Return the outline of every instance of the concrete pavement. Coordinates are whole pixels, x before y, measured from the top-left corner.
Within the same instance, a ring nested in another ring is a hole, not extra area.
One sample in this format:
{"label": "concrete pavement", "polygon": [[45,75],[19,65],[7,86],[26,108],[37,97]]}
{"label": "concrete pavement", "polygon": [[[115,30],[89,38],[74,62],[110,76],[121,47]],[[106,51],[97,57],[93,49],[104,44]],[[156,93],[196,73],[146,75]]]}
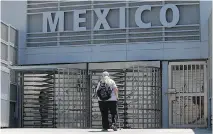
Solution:
{"label": "concrete pavement", "polygon": [[22,128],[24,129],[1,129],[1,134],[25,134],[23,133],[30,134],[101,134],[105,133],[120,134],[212,134],[212,132],[211,130],[203,129],[123,129],[116,131],[114,131],[110,129],[109,130],[108,132],[101,132],[101,130],[99,129],[63,129],[55,128],[51,129],[47,128],[41,128],[43,129],[35,128],[30,129],[26,128]]}

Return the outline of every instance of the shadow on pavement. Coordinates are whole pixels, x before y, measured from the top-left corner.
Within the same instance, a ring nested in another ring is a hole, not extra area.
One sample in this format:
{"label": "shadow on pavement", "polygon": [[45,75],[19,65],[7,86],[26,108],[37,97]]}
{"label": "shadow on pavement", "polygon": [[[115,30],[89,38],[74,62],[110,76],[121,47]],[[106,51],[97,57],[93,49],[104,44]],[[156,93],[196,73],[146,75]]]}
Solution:
{"label": "shadow on pavement", "polygon": [[212,130],[208,129],[193,129],[194,134],[212,134]]}
{"label": "shadow on pavement", "polygon": [[90,132],[94,133],[97,132],[103,132],[104,133],[113,132],[115,131],[104,131],[98,130],[94,131],[95,130],[91,131],[87,131]]}

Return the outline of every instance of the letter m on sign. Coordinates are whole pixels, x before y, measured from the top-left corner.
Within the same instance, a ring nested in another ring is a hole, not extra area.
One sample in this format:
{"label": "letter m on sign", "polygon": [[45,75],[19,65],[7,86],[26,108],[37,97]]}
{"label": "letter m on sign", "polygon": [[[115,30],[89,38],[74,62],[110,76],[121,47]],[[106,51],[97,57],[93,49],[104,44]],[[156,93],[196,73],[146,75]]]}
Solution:
{"label": "letter m on sign", "polygon": [[[48,32],[48,25],[49,23],[50,32],[55,32],[58,25],[58,31],[62,32],[63,30],[64,32],[64,12],[60,11],[57,12],[54,13],[56,14],[51,13],[52,12],[44,12],[43,15],[43,32]],[[53,18],[52,14],[55,16]]]}

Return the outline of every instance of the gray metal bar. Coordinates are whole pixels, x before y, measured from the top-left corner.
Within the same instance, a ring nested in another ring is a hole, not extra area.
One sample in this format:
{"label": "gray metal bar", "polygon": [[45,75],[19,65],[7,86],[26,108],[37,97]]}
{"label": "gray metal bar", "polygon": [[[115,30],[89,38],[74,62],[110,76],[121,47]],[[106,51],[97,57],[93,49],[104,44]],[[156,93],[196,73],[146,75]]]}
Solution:
{"label": "gray metal bar", "polygon": [[[193,82],[194,80],[193,84],[193,87],[195,83],[195,92],[197,93],[198,92],[197,87],[198,86],[197,83],[196,78],[197,80],[197,74],[198,76],[197,72],[197,68],[196,64],[194,64],[195,72],[195,77],[193,77]],[[198,125],[198,121],[197,118],[199,113],[198,109],[199,111],[198,100],[198,96],[195,97],[196,102],[195,105],[197,109],[195,110],[196,112],[195,121],[196,119],[196,125]],[[196,79],[194,79],[194,78],[195,78]]]}
{"label": "gray metal bar", "polygon": [[[187,92],[185,93],[189,93],[190,92],[189,89],[189,68],[188,70],[189,65],[185,66],[187,67],[187,71],[186,69],[187,75],[187,85],[186,83],[187,87],[185,88],[187,88]],[[188,107],[187,112],[187,119],[186,123],[189,124],[189,114],[190,116],[189,111],[189,105],[190,107],[189,103],[190,105],[189,100],[189,96],[187,96],[187,109]]]}
{"label": "gray metal bar", "polygon": [[65,87],[64,89],[65,85],[65,69],[63,69],[63,91],[62,89],[63,95],[63,112],[62,112],[64,117],[63,122],[63,127],[65,127],[65,111],[66,113],[65,108],[65,101],[66,103],[65,98]]}
{"label": "gray metal bar", "polygon": [[[179,96],[179,124],[177,125],[181,125],[181,96]],[[182,85],[182,80],[181,76],[182,78],[181,73],[181,66],[183,65],[179,65],[179,70],[178,70],[180,74],[180,86],[179,93],[181,93]]]}
{"label": "gray metal bar", "polygon": [[[145,95],[144,82],[145,81],[144,76],[145,78],[144,74],[145,68],[143,66],[142,70],[143,68],[142,75],[143,76],[142,80],[143,78],[142,83],[143,97],[142,101],[143,99],[143,109],[146,105],[144,101],[145,99],[144,100]],[[145,119],[144,110],[142,110],[143,122],[143,129],[145,124]]]}
{"label": "gray metal bar", "polygon": [[[89,120],[88,124],[89,128],[92,128],[92,97],[91,96],[93,95],[93,91],[92,86],[93,85],[92,82],[92,72],[89,72],[89,70],[87,71],[89,79],[88,85],[89,89],[88,88],[89,94],[89,109],[88,107],[89,111]],[[88,67],[87,68],[88,70]]]}
{"label": "gray metal bar", "polygon": [[[67,89],[68,93],[67,91],[68,96],[68,100],[69,106],[71,102],[70,97],[70,69],[67,69],[68,73],[68,85],[69,89]],[[68,124],[69,129],[71,126],[70,127],[71,124],[70,117],[71,119],[70,114],[71,116],[70,107],[68,110],[68,117],[67,118],[69,123]]]}
{"label": "gray metal bar", "polygon": [[138,79],[137,84],[138,93],[137,91],[138,95],[137,93],[137,97],[138,105],[137,103],[138,107],[137,105],[138,111],[138,129],[139,127],[139,113],[140,115],[139,110],[139,66],[136,68],[138,68],[137,72],[138,70],[138,78],[137,81]]}
{"label": "gray metal bar", "polygon": [[[182,114],[183,119],[183,123],[181,124],[185,124],[185,96],[183,96],[183,105],[182,103],[183,111],[182,109],[183,112],[183,116]],[[183,88],[182,93],[185,93],[185,65],[183,65]]]}
{"label": "gray metal bar", "polygon": [[59,101],[58,105],[59,103],[58,117],[58,121],[59,129],[61,127],[61,123],[60,125],[61,121],[61,110],[60,99],[61,101],[60,94],[60,69],[58,69],[58,101],[59,99],[58,103]]}
{"label": "gray metal bar", "polygon": [[158,87],[157,86],[158,90],[158,97],[157,102],[159,103],[156,103],[160,106],[157,108],[161,111],[159,112],[158,113],[158,120],[159,122],[158,121],[159,125],[158,127],[163,127],[162,120],[162,110],[163,112],[162,107],[162,100],[161,102],[162,98],[162,79],[160,78],[164,77],[162,75],[162,71],[163,73],[162,69],[159,69],[158,72],[158,86],[160,86],[160,88]]}
{"label": "gray metal bar", "polygon": [[[80,107],[81,111],[80,112],[80,118],[83,114],[83,106],[82,93],[82,89],[81,89],[83,85],[83,72],[84,71],[80,70],[80,81],[78,82],[80,82],[79,86],[80,90],[79,94],[80,94],[79,98],[80,96],[80,105],[81,103]],[[82,127],[83,126],[82,123],[83,125],[82,117],[79,122],[80,122],[80,126]]]}
{"label": "gray metal bar", "polygon": [[127,90],[126,86],[127,84],[126,83],[127,79],[126,81],[127,73],[125,69],[124,74],[124,79],[125,77],[124,82],[124,109],[125,107],[124,114],[124,128],[127,128],[127,117],[125,113],[127,113],[127,106],[128,108],[127,103],[127,99],[126,94],[127,96],[127,91],[125,90]]}
{"label": "gray metal bar", "polygon": [[[199,90],[200,88],[199,93],[202,93],[202,87],[203,83],[201,83],[203,81],[200,81],[205,79],[203,78],[202,77],[202,66],[203,65],[199,64],[199,77],[197,78],[200,78],[199,82],[200,84],[198,85],[200,85]],[[199,108],[200,112],[199,117],[200,115],[199,119],[200,117],[200,125],[202,125],[202,109],[201,105],[202,107],[201,101],[202,97],[200,94],[199,99]],[[204,109],[203,108],[203,110],[204,110]]]}
{"label": "gray metal bar", "polygon": [[[191,94],[191,121],[190,122],[194,121],[193,120],[194,115],[193,106],[193,96]],[[193,81],[193,67],[191,63],[190,67],[191,65],[191,81],[192,87],[191,85],[192,91],[191,90],[192,94],[194,92],[193,89],[193,84],[194,86]]]}
{"label": "gray metal bar", "polygon": [[[132,68],[133,68],[133,75],[132,73],[133,77],[132,75],[133,80],[132,83],[133,97],[132,103],[133,107],[133,114],[135,114],[135,105],[134,100],[135,102],[134,97],[135,99],[134,94],[134,89],[135,91],[134,87],[134,83],[135,79],[134,74],[134,64]],[[136,124],[134,123],[135,121],[135,116],[133,116],[133,124]],[[132,127],[135,128],[135,126]]]}
{"label": "gray metal bar", "polygon": [[21,76],[20,81],[21,85],[20,86],[20,103],[21,107],[19,107],[20,109],[20,126],[21,128],[24,127],[23,118],[23,111],[24,113],[23,109],[23,105],[24,95],[23,96],[24,92],[24,75],[21,71],[20,76],[21,74],[20,78]]}
{"label": "gray metal bar", "polygon": [[[158,79],[157,71],[158,70],[154,69],[154,87],[155,85],[154,90],[154,108],[158,109],[157,102],[156,103],[157,99],[157,77]],[[155,114],[157,114],[155,110],[154,116],[155,120],[154,118],[154,123],[155,123],[154,127],[157,128],[157,115]]]}
{"label": "gray metal bar", "polygon": [[[177,65],[175,65],[175,69],[172,71],[176,71],[174,72],[177,73],[178,69],[179,66]],[[173,85],[172,87],[176,88],[175,89],[177,93],[177,89],[176,84],[175,85],[175,87],[173,84],[172,82],[172,86]],[[174,77],[174,79],[175,83],[177,83],[176,82],[178,78]],[[178,115],[174,115],[173,114],[173,118],[175,116],[176,120]],[[179,121],[175,121],[175,126],[177,126],[177,122]],[[173,110],[175,109],[172,109],[172,112],[175,112]],[[173,121],[171,122],[174,122],[174,120],[172,117]]]}
{"label": "gray metal bar", "polygon": [[86,71],[82,70],[82,83],[81,90],[82,104],[82,116],[81,114],[82,118],[81,120],[82,122],[81,127],[84,128],[85,128],[85,124],[84,126],[85,122],[84,112],[85,108],[85,95],[87,94],[84,94],[85,90],[84,92],[83,87],[85,87],[84,83],[85,85],[84,80],[85,72]]}

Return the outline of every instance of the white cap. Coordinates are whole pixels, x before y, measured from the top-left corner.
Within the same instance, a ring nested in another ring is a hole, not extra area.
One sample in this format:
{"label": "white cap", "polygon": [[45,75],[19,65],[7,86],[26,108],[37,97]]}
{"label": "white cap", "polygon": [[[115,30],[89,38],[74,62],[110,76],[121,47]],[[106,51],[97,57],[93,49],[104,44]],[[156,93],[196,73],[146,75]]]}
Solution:
{"label": "white cap", "polygon": [[105,70],[102,74],[102,77],[109,76],[109,73],[106,71]]}

